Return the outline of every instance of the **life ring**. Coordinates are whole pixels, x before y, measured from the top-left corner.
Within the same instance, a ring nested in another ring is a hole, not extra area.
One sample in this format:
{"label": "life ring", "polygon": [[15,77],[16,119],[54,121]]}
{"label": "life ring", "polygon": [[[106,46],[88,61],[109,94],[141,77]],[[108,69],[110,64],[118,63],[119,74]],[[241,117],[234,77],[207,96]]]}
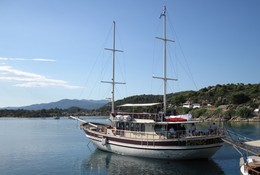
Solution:
{"label": "life ring", "polygon": [[112,132],[115,136],[116,134],[116,133],[115,129],[112,129]]}
{"label": "life ring", "polygon": [[103,137],[102,140],[102,144],[103,146],[107,144],[107,138]]}

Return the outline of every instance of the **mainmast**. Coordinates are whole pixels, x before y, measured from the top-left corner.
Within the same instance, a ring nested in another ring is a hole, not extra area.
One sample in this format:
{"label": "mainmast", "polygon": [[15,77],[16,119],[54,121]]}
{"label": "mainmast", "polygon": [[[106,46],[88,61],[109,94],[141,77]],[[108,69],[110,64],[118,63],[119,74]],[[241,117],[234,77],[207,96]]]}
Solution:
{"label": "mainmast", "polygon": [[163,109],[164,115],[166,115],[167,105],[166,99],[167,89],[167,80],[176,80],[178,79],[167,78],[167,61],[166,57],[167,53],[166,46],[168,41],[172,42],[176,42],[175,41],[168,39],[167,40],[166,33],[166,6],[164,6],[163,9],[162,14],[161,12],[160,18],[163,17],[163,38],[157,37],[156,38],[164,41],[163,54],[163,77],[159,77],[153,76],[153,78],[161,79],[163,80],[164,88],[163,100],[164,110]]}
{"label": "mainmast", "polygon": [[108,48],[105,48],[105,50],[109,50],[112,51],[113,56],[112,59],[113,59],[112,62],[112,81],[100,81],[103,83],[108,83],[112,84],[112,97],[111,102],[112,104],[111,109],[111,113],[114,114],[115,112],[114,105],[115,97],[114,99],[115,84],[126,84],[121,82],[116,82],[115,79],[115,53],[118,52],[124,52],[121,50],[116,50],[116,46],[115,33],[116,24],[114,20],[113,22],[113,47],[112,49]]}

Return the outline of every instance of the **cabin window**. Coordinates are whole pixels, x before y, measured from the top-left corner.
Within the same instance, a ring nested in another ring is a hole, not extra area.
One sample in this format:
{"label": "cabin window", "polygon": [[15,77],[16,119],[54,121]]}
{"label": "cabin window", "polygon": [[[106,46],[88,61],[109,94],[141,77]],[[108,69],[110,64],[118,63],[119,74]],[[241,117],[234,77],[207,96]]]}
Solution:
{"label": "cabin window", "polygon": [[141,124],[141,132],[145,132],[145,125],[143,124]]}
{"label": "cabin window", "polygon": [[125,123],[123,122],[116,122],[116,128],[122,130],[126,129],[125,128]]}
{"label": "cabin window", "polygon": [[164,133],[166,130],[165,126],[163,125],[156,125],[155,124],[154,129],[157,134],[160,133]]}
{"label": "cabin window", "polygon": [[155,125],[154,128],[155,132],[157,132],[161,131],[161,125]]}
{"label": "cabin window", "polygon": [[139,131],[139,123],[136,123],[135,126],[135,131]]}
{"label": "cabin window", "polygon": [[130,130],[133,131],[134,131],[134,123],[131,123]]}
{"label": "cabin window", "polygon": [[120,129],[120,123],[118,122],[116,122],[116,128],[119,129]]}
{"label": "cabin window", "polygon": [[123,130],[125,129],[125,123],[124,122],[120,122],[120,129]]}
{"label": "cabin window", "polygon": [[129,123],[127,121],[125,124],[125,130],[129,130]]}

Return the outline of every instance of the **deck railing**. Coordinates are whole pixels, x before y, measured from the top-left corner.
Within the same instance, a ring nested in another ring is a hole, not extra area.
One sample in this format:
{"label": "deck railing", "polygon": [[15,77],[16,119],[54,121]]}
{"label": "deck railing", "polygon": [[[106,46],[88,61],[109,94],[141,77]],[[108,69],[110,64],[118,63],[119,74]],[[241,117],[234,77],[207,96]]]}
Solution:
{"label": "deck railing", "polygon": [[181,140],[179,139],[205,138],[210,137],[223,136],[223,132],[224,133],[222,128],[218,128],[214,131],[210,131],[209,129],[198,129],[192,133],[191,129],[182,130],[178,130],[173,132],[171,132],[167,130],[162,130],[158,129],[153,132],[146,132],[140,131],[124,130],[116,129],[112,127],[111,128],[107,128],[106,126],[95,127],[91,125],[85,125],[84,127],[88,128],[89,129],[98,133],[107,134],[109,132],[115,136],[119,136],[123,137],[136,139],[140,139],[144,141],[153,140],[159,140],[166,139],[164,140],[171,139],[176,139]]}
{"label": "deck railing", "polygon": [[145,132],[139,131],[121,130],[117,129],[116,129],[114,133],[119,136],[131,138],[146,140],[150,140],[173,139],[192,138],[207,137],[219,136],[222,133],[220,129],[218,129],[214,132],[210,132],[210,131],[206,129],[204,130],[198,130],[192,133],[190,130],[179,130],[174,132],[166,131]]}
{"label": "deck railing", "polygon": [[156,113],[136,113],[122,112],[118,112],[117,115],[127,115],[131,116],[132,119],[149,119],[153,120],[157,122],[162,120],[163,115]]}
{"label": "deck railing", "polygon": [[255,169],[251,167],[248,165],[245,166],[245,167],[250,174],[255,175],[260,175],[260,171],[257,169]]}

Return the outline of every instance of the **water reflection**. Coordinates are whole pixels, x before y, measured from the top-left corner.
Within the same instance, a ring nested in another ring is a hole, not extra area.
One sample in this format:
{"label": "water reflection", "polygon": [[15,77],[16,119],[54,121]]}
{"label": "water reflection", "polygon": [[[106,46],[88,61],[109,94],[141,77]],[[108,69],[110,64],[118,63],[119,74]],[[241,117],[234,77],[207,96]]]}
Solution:
{"label": "water reflection", "polygon": [[227,122],[226,121],[225,126],[229,128],[241,129],[245,128],[250,129],[260,129],[260,122]]}
{"label": "water reflection", "polygon": [[132,174],[152,174],[161,175],[159,174],[165,175],[169,174],[170,175],[193,175],[197,174],[204,175],[202,174],[221,175],[225,173],[222,170],[215,162],[211,160],[181,161],[172,161],[153,159],[139,158],[135,157],[123,156],[98,150],[95,150],[90,157],[87,158],[82,164],[82,171],[86,174],[96,174],[103,175],[108,174],[112,175],[117,174],[125,174],[123,175]]}
{"label": "water reflection", "polygon": [[248,137],[252,139],[260,139],[260,122],[227,122],[226,124],[225,122],[225,127],[233,131],[238,134]]}

